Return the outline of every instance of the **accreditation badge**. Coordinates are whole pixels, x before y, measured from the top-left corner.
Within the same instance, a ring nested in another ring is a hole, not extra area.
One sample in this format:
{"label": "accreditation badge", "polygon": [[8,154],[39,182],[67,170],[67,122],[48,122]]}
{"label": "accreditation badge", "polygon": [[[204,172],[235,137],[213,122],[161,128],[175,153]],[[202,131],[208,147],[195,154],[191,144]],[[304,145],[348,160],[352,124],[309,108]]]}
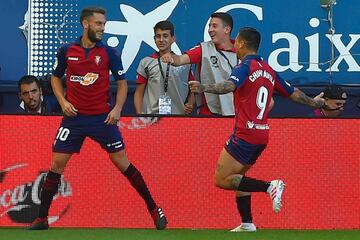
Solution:
{"label": "accreditation badge", "polygon": [[161,95],[159,99],[159,114],[171,114],[171,98],[167,95]]}

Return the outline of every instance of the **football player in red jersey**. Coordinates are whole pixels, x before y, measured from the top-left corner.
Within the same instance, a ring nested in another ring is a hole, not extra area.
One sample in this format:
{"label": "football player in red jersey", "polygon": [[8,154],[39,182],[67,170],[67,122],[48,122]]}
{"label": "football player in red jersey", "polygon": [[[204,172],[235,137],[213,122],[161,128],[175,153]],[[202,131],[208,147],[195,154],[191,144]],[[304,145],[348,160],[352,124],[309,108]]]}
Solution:
{"label": "football player in red jersey", "polygon": [[[57,61],[54,67],[51,81],[54,92],[61,106],[64,116],[53,145],[53,150],[51,167],[43,184],[40,197],[41,203],[38,218],[30,225],[29,230],[44,230],[49,228],[48,219],[48,213],[53,197],[57,192],[62,174],[73,153],[79,153],[84,139],[89,137],[98,143],[108,154],[113,163],[129,181],[144,201],[157,229],[165,229],[167,224],[166,218],[161,208],[155,203],[141,174],[134,165],[130,163],[125,152],[125,145],[117,124],[126,99],[128,87],[125,78],[125,72],[123,68],[120,55],[112,48],[101,42],[106,23],[105,10],[97,7],[89,7],[82,10],[80,19],[83,29],[83,35],[74,42],[62,45],[57,52]],[[115,106],[111,108],[109,87],[110,81],[109,71],[110,69],[118,86]],[[60,79],[66,72],[67,83],[66,98]]]}
{"label": "football player in red jersey", "polygon": [[215,182],[216,186],[222,189],[236,191],[236,200],[239,213],[242,219],[242,224],[230,231],[236,232],[245,231],[247,232],[256,231],[256,226],[252,223],[251,204],[251,192],[267,192],[272,200],[273,209],[276,213],[280,212],[282,195],[285,185],[282,180],[273,180],[269,182],[252,178],[246,176],[246,172],[251,168],[266,147],[268,141],[269,127],[267,120],[270,109],[271,100],[274,90],[296,102],[309,105],[314,108],[322,107],[325,103],[321,93],[314,98],[310,98],[298,89],[293,87],[279,76],[257,53],[260,42],[260,34],[256,29],[250,28],[243,28],[239,32],[235,41],[235,46],[238,58],[242,60],[241,64],[236,66],[227,80],[213,84],[202,84],[197,81],[189,81],[190,90],[195,93],[200,93],[204,92],[218,94],[225,94],[231,92],[234,94],[235,125],[234,131],[226,143],[219,157],[215,174]]}

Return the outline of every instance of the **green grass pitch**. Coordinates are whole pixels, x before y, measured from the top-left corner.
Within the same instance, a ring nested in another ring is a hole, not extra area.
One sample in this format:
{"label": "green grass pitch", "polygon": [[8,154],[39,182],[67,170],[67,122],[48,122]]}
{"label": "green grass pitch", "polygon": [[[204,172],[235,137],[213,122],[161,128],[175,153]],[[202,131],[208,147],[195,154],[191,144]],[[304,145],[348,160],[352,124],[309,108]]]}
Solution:
{"label": "green grass pitch", "polygon": [[158,231],[154,229],[117,229],[73,228],[54,228],[44,231],[27,231],[21,228],[4,228],[0,227],[0,240],[73,240],[101,240],[99,239],[113,240],[186,240],[240,240],[300,240],[360,240],[360,230],[259,230],[255,233],[231,233],[227,230],[214,230],[204,229],[200,230],[182,229],[170,229],[163,231]]}

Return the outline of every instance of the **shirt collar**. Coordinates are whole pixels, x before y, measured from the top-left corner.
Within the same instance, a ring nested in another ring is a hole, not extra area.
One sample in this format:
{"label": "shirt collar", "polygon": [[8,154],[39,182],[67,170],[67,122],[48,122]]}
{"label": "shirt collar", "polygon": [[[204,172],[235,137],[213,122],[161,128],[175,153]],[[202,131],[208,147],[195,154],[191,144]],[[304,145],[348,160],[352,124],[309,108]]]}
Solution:
{"label": "shirt collar", "polygon": [[256,54],[251,54],[253,55],[248,55],[244,57],[246,58],[242,59],[242,63],[243,62],[246,60],[254,60],[252,59],[261,61],[262,59],[262,57],[261,56]]}
{"label": "shirt collar", "polygon": [[[81,36],[79,37],[75,40],[75,44],[79,45],[80,46],[81,46],[80,42],[81,43],[82,36]],[[97,42],[95,43],[95,47],[100,47],[104,45],[100,40],[99,42]]]}

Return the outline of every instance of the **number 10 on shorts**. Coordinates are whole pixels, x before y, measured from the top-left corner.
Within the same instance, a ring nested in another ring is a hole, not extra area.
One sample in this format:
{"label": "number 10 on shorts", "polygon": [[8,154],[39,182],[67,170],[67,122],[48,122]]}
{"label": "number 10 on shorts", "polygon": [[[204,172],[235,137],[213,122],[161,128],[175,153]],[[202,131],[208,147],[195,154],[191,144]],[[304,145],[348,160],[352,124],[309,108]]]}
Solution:
{"label": "number 10 on shorts", "polygon": [[65,141],[66,141],[66,140],[70,133],[70,130],[68,128],[60,127],[57,134],[56,139],[56,140]]}

